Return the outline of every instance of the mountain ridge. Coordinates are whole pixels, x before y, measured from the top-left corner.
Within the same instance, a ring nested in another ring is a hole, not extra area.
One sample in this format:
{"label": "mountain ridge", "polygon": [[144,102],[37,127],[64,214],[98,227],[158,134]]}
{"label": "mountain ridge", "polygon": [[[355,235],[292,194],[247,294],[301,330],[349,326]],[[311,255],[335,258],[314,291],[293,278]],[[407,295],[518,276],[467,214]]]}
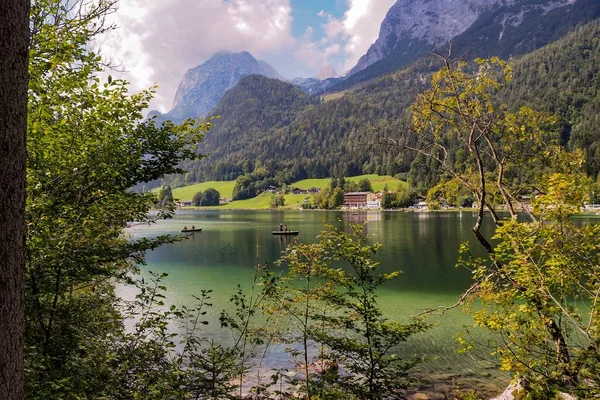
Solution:
{"label": "mountain ridge", "polygon": [[[459,34],[449,38],[454,54],[467,54],[469,58],[479,57],[498,56],[505,58],[522,55],[535,50],[565,34],[576,26],[587,22],[600,16],[600,2],[596,0],[490,0],[490,6],[482,10],[472,24]],[[363,82],[405,67],[425,55],[433,51],[448,52],[447,44],[437,45],[427,41],[425,37],[402,37],[398,39],[387,37],[392,44],[387,46],[385,55],[359,70],[360,62],[344,80],[326,90],[330,92],[341,91]],[[380,44],[387,31],[383,26],[390,23],[389,19],[382,22],[382,31],[378,40]],[[408,2],[418,0],[399,0],[394,6]],[[446,0],[457,3],[471,0]],[[377,46],[377,41],[373,46]]]}
{"label": "mountain ridge", "polygon": [[172,108],[169,112],[162,114],[154,110],[148,116],[157,116],[157,123],[169,119],[175,122],[180,122],[187,118],[204,118],[211,112],[225,93],[236,85],[243,77],[251,75],[261,75],[276,79],[284,79],[270,64],[262,60],[258,60],[247,51],[242,52],[219,52],[215,54],[205,62],[193,68],[188,69],[178,87],[173,101]]}
{"label": "mountain ridge", "polygon": [[[245,162],[259,163],[282,182],[298,179],[331,176],[349,176],[368,173],[398,175],[409,180],[417,188],[426,188],[435,183],[435,168],[428,161],[401,150],[382,146],[377,143],[377,136],[391,137],[405,131],[405,111],[427,80],[427,76],[439,67],[434,57],[426,57],[410,67],[382,77],[362,87],[333,100],[316,102],[291,85],[278,82],[292,98],[288,103],[297,105],[293,110],[283,105],[286,96],[277,95],[269,99],[262,98],[248,87],[245,96],[235,97],[238,87],[233,89],[217,111],[231,110],[235,107],[244,112],[228,122],[229,116],[223,117],[217,124],[229,124],[218,129],[230,136],[222,136],[220,143],[214,147],[208,134],[202,151],[211,154],[212,169],[208,174],[195,165],[184,165],[197,180],[231,179],[246,172]],[[520,59],[514,60],[514,80],[499,97],[511,108],[524,104],[556,113],[561,120],[565,145],[585,149],[589,175],[596,176],[600,173],[600,139],[595,130],[598,122],[600,89],[600,42],[600,18],[569,33],[566,37]],[[264,100],[272,104],[272,118],[259,118],[260,126],[247,119],[249,115],[258,114]],[[280,120],[276,113],[285,113],[285,120]],[[255,77],[263,81],[267,78]]]}

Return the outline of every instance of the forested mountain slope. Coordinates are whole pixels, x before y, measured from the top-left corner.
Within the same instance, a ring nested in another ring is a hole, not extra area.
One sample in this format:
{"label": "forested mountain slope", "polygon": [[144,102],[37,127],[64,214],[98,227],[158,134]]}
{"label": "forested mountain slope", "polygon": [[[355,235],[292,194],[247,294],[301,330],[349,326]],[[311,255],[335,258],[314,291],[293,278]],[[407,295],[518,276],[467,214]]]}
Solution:
{"label": "forested mountain slope", "polygon": [[290,124],[302,110],[318,101],[305,93],[298,87],[281,81],[258,75],[251,75],[241,79],[239,83],[225,94],[211,114],[220,118],[214,120],[213,128],[208,132],[198,147],[199,152],[206,154],[206,159],[183,165],[188,172],[187,182],[195,182],[205,180],[231,180],[246,172],[244,168],[252,170],[255,159],[276,156],[269,144],[281,136],[282,129]]}
{"label": "forested mountain slope", "polygon": [[[282,182],[289,182],[300,179],[358,175],[363,173],[392,174],[409,171],[411,157],[392,149],[380,146],[374,141],[375,128],[381,125],[387,130],[394,129],[405,108],[411,103],[423,77],[422,70],[435,68],[431,59],[419,62],[419,68],[407,69],[385,77],[364,88],[348,94],[336,100],[325,102],[318,98],[310,98],[298,88],[285,83],[257,76],[247,77],[225,95],[212,114],[220,115],[198,149],[208,155],[206,159],[183,165],[188,172],[184,182],[207,180],[228,180],[250,171],[259,163]],[[183,183],[181,178],[171,183],[178,185]]]}
{"label": "forested mountain slope", "polygon": [[[249,77],[225,96],[214,113],[222,115],[201,145],[201,150],[210,156],[202,163],[184,166],[191,172],[187,180],[230,179],[253,168],[258,161],[282,181],[319,177],[378,173],[394,175],[401,173],[417,187],[427,188],[435,181],[437,172],[431,168],[428,160],[416,157],[411,152],[378,144],[378,136],[410,140],[410,135],[403,123],[406,109],[413,101],[415,95],[426,86],[430,73],[440,66],[435,57],[426,57],[403,70],[385,76],[359,89],[327,102],[312,100],[298,89],[287,84],[260,77]],[[600,112],[600,21],[596,20],[575,30],[562,39],[520,59],[514,60],[514,77],[512,83],[499,95],[499,99],[514,108],[524,104],[556,113],[562,121],[564,142],[585,149],[589,161],[587,170],[595,177],[600,167],[600,135],[597,129]]]}
{"label": "forested mountain slope", "polygon": [[572,148],[580,148],[584,150],[587,162],[586,169],[592,177],[597,178],[600,171],[600,19],[576,29],[564,38],[520,59],[515,62],[515,72],[512,81],[502,94],[501,99],[514,108],[524,105],[549,111],[559,116],[564,127],[563,137]]}

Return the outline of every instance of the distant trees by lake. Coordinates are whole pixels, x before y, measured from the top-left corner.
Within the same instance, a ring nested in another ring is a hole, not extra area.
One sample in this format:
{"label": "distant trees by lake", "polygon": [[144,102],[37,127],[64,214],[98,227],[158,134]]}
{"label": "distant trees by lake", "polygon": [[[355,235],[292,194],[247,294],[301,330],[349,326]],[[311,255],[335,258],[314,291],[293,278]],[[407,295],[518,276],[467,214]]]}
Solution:
{"label": "distant trees by lake", "polygon": [[200,191],[194,194],[192,201],[193,205],[198,206],[215,206],[220,204],[220,193],[216,189],[212,188],[207,188],[204,192]]}

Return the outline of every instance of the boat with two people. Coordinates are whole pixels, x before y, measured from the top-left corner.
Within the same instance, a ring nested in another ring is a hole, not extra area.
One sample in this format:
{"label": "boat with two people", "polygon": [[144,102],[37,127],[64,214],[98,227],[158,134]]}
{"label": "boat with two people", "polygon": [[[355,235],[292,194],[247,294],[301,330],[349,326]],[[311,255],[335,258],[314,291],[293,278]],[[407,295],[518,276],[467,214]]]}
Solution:
{"label": "boat with two people", "polygon": [[299,233],[299,231],[295,231],[289,230],[287,224],[280,224],[279,226],[279,230],[276,230],[272,231],[272,234],[275,235],[298,235]]}
{"label": "boat with two people", "polygon": [[182,233],[197,232],[201,232],[202,230],[202,228],[195,228],[195,226],[193,226],[190,228],[189,228],[186,226],[185,225],[181,231]]}

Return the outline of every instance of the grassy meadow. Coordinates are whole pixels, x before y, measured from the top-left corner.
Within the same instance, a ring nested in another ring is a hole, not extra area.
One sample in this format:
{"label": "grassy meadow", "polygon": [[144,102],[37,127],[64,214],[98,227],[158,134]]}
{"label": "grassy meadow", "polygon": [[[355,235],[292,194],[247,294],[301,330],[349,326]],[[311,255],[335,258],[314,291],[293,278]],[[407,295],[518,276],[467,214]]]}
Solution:
{"label": "grassy meadow", "polygon": [[[387,183],[388,190],[392,191],[396,191],[400,185],[406,190],[408,187],[408,183],[397,179],[391,176],[382,176],[372,174],[368,175],[362,175],[351,177],[347,177],[344,179],[348,182],[350,181],[358,183],[360,180],[367,179],[370,181],[373,187],[374,191],[379,191],[384,189]],[[288,186],[303,189],[308,189],[312,187],[323,188],[321,187],[329,186],[332,178],[325,178],[321,179],[310,179],[302,180],[291,184]]]}
{"label": "grassy meadow", "polygon": [[[173,194],[175,199],[183,201],[191,201],[195,193],[211,188],[215,189],[220,192],[221,198],[231,199],[235,185],[235,181],[210,181],[173,189]],[[375,191],[383,190],[387,184],[388,191],[396,191],[399,187],[408,188],[408,183],[389,176],[382,176],[370,174],[344,178],[347,181],[352,181],[357,183],[364,178],[369,179]],[[254,198],[235,201],[228,204],[210,207],[216,209],[269,209],[272,193],[264,193]],[[292,188],[308,189],[312,187],[322,188],[327,186],[331,183],[331,178],[325,178],[321,179],[309,179],[303,180],[287,185]],[[285,209],[295,209],[303,203],[304,199],[311,195],[301,194],[296,195],[291,193],[285,195]]]}
{"label": "grassy meadow", "polygon": [[173,189],[173,198],[183,201],[191,201],[193,197],[196,193],[200,191],[204,191],[210,188],[216,189],[220,194],[221,198],[226,198],[231,199],[234,187],[236,182],[234,181],[211,181],[207,182],[204,182],[188,186]]}

